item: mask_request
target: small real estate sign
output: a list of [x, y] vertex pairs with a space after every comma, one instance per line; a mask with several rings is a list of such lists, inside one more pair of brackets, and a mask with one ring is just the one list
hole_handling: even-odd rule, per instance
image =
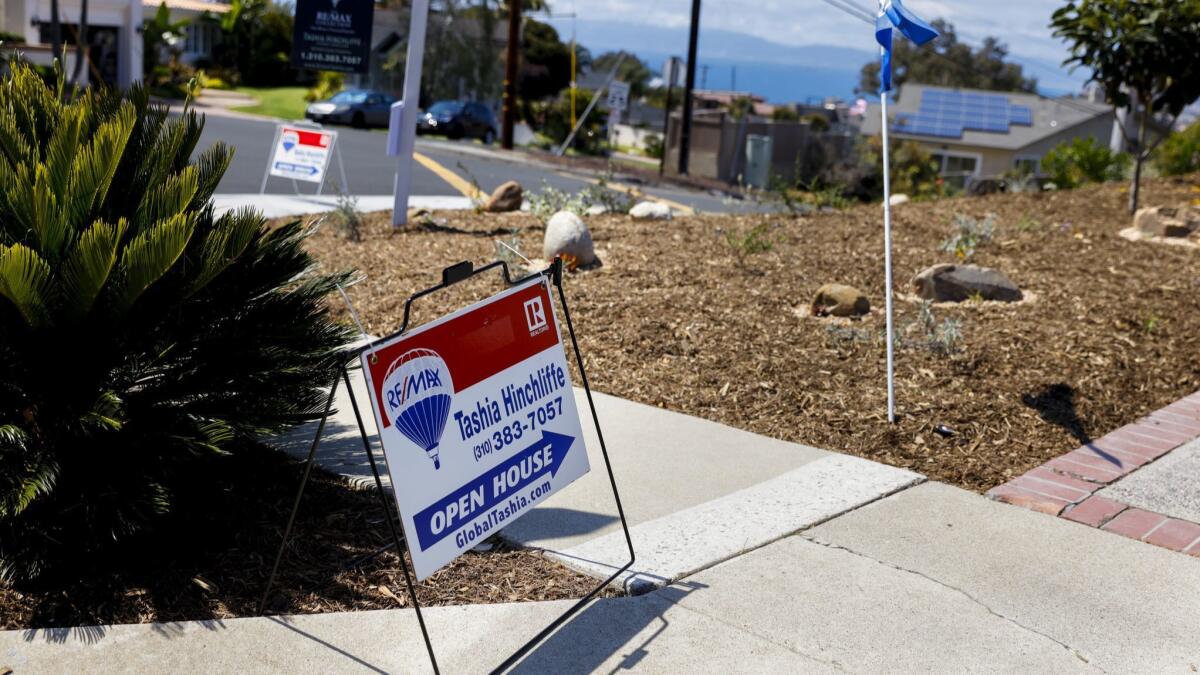
[[298, 0], [295, 7], [292, 64], [297, 68], [364, 74], [368, 71], [375, 0]]
[[280, 125], [269, 171], [270, 175], [284, 178], [319, 183], [323, 182], [333, 146], [336, 141], [336, 132], [284, 125]]
[[589, 464], [558, 324], [554, 314], [548, 280], [542, 276], [364, 351], [362, 364], [407, 543], [418, 579], [423, 579], [589, 471]]
[[631, 89], [629, 84], [621, 81], [613, 81], [609, 84], [606, 104], [610, 111], [624, 112], [628, 107], [629, 100]]

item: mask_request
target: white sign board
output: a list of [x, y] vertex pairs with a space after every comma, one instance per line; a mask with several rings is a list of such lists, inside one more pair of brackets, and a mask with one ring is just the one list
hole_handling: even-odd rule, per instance
[[268, 173], [273, 176], [317, 183], [323, 183], [325, 173], [336, 138], [336, 132], [285, 125], [280, 125], [277, 135], [277, 139]]
[[589, 471], [588, 459], [548, 282], [543, 276], [378, 345], [362, 355], [362, 364], [409, 550], [418, 579], [425, 578]]
[[608, 93], [607, 106], [610, 111], [623, 111], [627, 109], [630, 95], [630, 84], [618, 81], [614, 81], [609, 84]]

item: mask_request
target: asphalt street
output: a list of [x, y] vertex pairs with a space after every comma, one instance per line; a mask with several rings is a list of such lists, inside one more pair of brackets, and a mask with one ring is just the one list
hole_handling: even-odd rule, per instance
[[[596, 174], [581, 170], [567, 170], [531, 161], [519, 153], [510, 159], [494, 148], [486, 148], [476, 143], [418, 139], [416, 151], [435, 164], [441, 173], [453, 173], [459, 180], [449, 181], [424, 164], [417, 163], [413, 176], [411, 195], [463, 196], [463, 185], [477, 184], [482, 191], [490, 192], [506, 180], [517, 180], [530, 192], [548, 185], [563, 191], [578, 191], [597, 179]], [[334, 181], [347, 193], [358, 195], [391, 195], [396, 163], [386, 152], [386, 131], [333, 127], [339, 133], [324, 192], [331, 193], [338, 189]], [[219, 141], [235, 148], [234, 159], [218, 188], [218, 193], [259, 193], [276, 129], [275, 121], [213, 114], [207, 117], [200, 149]], [[674, 207], [685, 206], [700, 212], [722, 212], [760, 210], [761, 206], [753, 202], [732, 199], [721, 195], [669, 186], [645, 187], [618, 176], [614, 183], [639, 190]], [[267, 181], [266, 192], [276, 194], [315, 193], [317, 186], [273, 177]], [[338, 154], [345, 169], [344, 187], [338, 163]]]

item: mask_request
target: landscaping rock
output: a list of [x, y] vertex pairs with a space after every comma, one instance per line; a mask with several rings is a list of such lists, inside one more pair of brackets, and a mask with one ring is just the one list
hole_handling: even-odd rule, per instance
[[577, 265], [586, 266], [596, 261], [591, 234], [583, 220], [571, 211], [559, 211], [552, 216], [546, 226], [543, 249], [543, 257], [547, 260], [551, 260], [560, 255], [572, 257]]
[[1189, 206], [1173, 207], [1159, 206], [1139, 209], [1134, 217], [1134, 226], [1141, 232], [1155, 236], [1175, 238], [1185, 238], [1200, 231], [1200, 209]]
[[1004, 273], [994, 269], [972, 265], [940, 264], [931, 267], [921, 272], [913, 278], [913, 283], [918, 294], [921, 298], [934, 301], [960, 302], [978, 296], [985, 300], [991, 300], [1005, 302], [1014, 302], [1023, 299], [1023, 292]]
[[602, 204], [593, 204], [586, 209], [584, 215], [589, 216], [589, 217], [603, 215], [608, 213], [608, 208]]
[[629, 212], [630, 217], [636, 220], [664, 220], [671, 219], [672, 215], [670, 207], [663, 203], [648, 201], [642, 201], [631, 208]]
[[894, 206], [905, 204], [911, 200], [907, 194], [900, 193], [889, 196], [889, 205]]
[[814, 316], [825, 316], [829, 315], [842, 317], [859, 316], [867, 314], [870, 310], [870, 304], [868, 298], [860, 291], [853, 287], [840, 284], [826, 284], [819, 288], [812, 303], [811, 311]]
[[513, 181], [508, 181], [499, 186], [491, 195], [484, 206], [484, 210], [491, 213], [516, 211], [520, 209], [523, 201], [523, 189], [519, 182]]
[[407, 218], [406, 222], [410, 225], [416, 224], [423, 221], [431, 215], [431, 213], [428, 209], [422, 208], [409, 208], [407, 211]]

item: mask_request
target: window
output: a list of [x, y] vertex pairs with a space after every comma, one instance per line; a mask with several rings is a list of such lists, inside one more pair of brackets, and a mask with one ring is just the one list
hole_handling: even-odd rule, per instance
[[219, 37], [217, 26], [207, 22], [199, 21], [193, 21], [186, 26], [184, 52], [196, 56], [209, 57]]
[[977, 175], [981, 158], [977, 155], [971, 155], [940, 153], [931, 153], [933, 160], [938, 163], [940, 174], [946, 183], [960, 188], [964, 188], [968, 178]]
[[1040, 159], [1036, 157], [1017, 157], [1014, 161], [1014, 167], [1018, 173], [1025, 174], [1037, 174], [1040, 168]]

